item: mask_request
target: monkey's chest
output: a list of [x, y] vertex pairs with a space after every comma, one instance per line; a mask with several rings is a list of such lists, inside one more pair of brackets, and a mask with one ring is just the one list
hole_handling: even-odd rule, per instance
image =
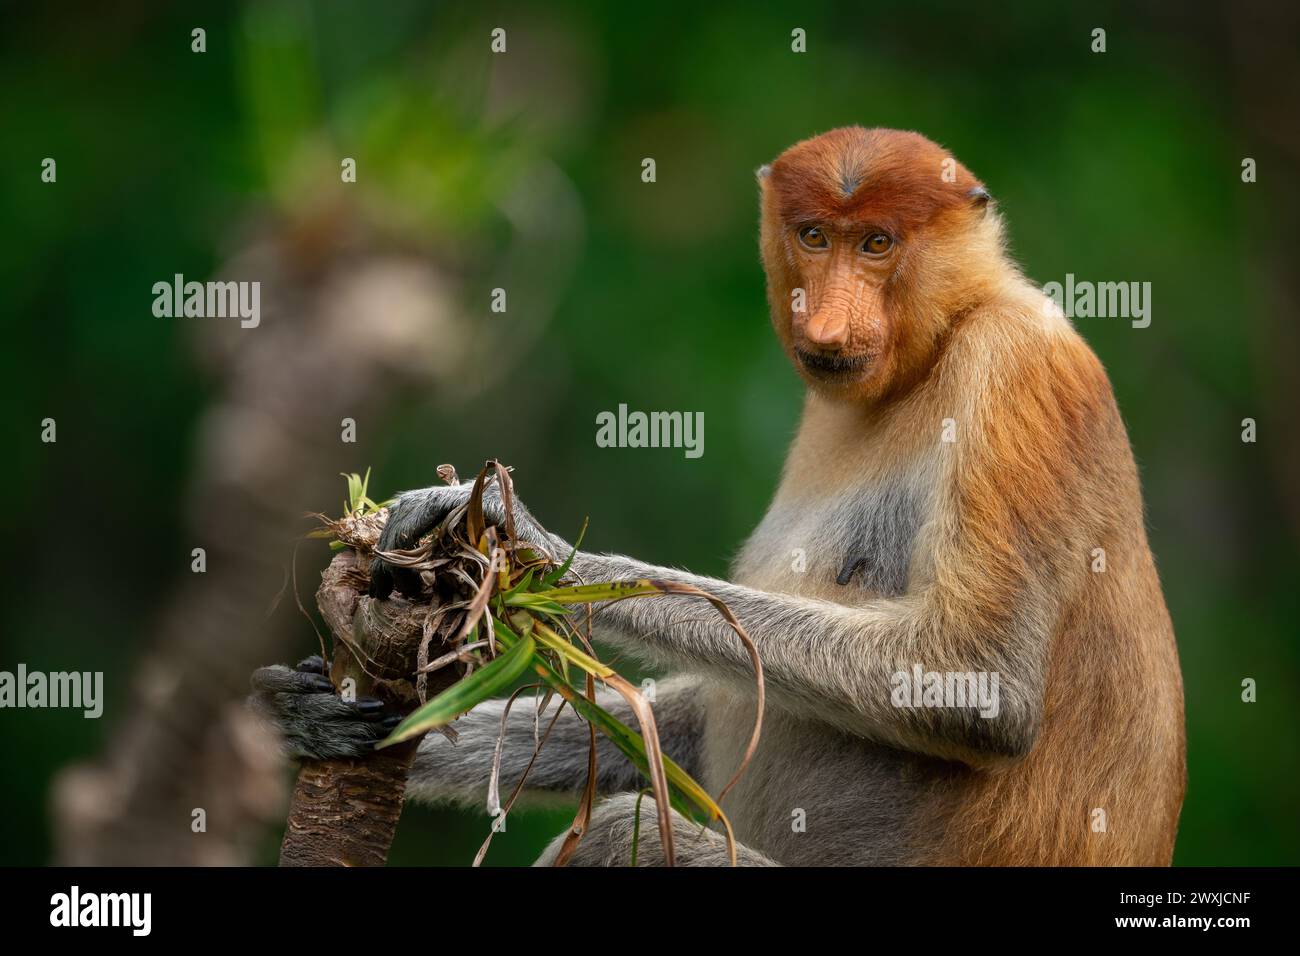
[[804, 594], [849, 604], [879, 596], [895, 596], [906, 592], [919, 536], [926, 517], [924, 497], [914, 484], [903, 481], [850, 490], [830, 500], [814, 504], [796, 495], [779, 496], [743, 549], [732, 576], [739, 583], [763, 589]]

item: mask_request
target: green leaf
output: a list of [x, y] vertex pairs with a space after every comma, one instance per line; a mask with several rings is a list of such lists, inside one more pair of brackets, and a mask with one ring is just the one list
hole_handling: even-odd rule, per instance
[[[625, 754], [644, 776], [650, 778], [649, 765], [642, 736], [615, 716], [590, 700], [557, 672], [545, 658], [535, 653], [531, 661], [533, 669], [565, 699], [579, 715], [590, 722]], [[698, 808], [710, 820], [722, 819], [723, 813], [705, 789], [665, 754], [664, 769], [670, 788], [670, 804], [684, 815], [693, 816]], [[504, 621], [496, 621], [497, 634], [507, 646], [516, 647], [521, 639]]]
[[[614, 669], [595, 659], [540, 621], [534, 620], [532, 634], [538, 643], [560, 655], [565, 660], [596, 677], [604, 679], [616, 675]], [[511, 623], [519, 624], [517, 618], [512, 616]], [[527, 617], [526, 612], [514, 612], [518, 615]]]
[[[592, 702], [568, 684], [563, 685], [572, 693], [571, 698], [556, 682], [564, 682], [541, 658], [535, 658], [534, 669], [558, 690], [578, 713], [593, 724], [624, 753], [643, 775], [650, 778], [649, 765], [642, 736], [615, 716]], [[693, 816], [698, 808], [709, 819], [721, 818], [721, 810], [704, 789], [670, 758], [664, 755], [664, 770], [671, 790], [670, 804], [686, 816]]]
[[535, 655], [536, 645], [532, 637], [524, 637], [515, 642], [502, 654], [443, 692], [409, 715], [378, 747], [382, 748], [411, 738], [430, 729], [443, 726], [483, 701], [508, 688], [528, 667]]
[[569, 612], [564, 606], [552, 600], [539, 596], [535, 593], [513, 591], [502, 595], [505, 606], [526, 608], [532, 611], [565, 617]]
[[547, 599], [563, 605], [593, 603], [661, 593], [663, 589], [650, 579], [642, 579], [565, 587], [532, 592], [532, 597]]
[[509, 598], [510, 596], [521, 593], [528, 592], [531, 587], [535, 571], [535, 568], [528, 568], [525, 574], [515, 586], [505, 593], [505, 597]]
[[588, 527], [589, 519], [584, 519], [583, 525], [577, 538], [570, 556], [560, 567], [548, 574], [542, 579], [542, 583], [549, 586], [554, 584], [564, 577], [568, 572], [585, 536]]

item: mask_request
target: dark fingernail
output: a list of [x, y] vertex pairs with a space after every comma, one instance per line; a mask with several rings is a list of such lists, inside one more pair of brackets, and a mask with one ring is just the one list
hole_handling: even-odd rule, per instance
[[329, 677], [322, 675], [312, 675], [312, 679], [309, 682], [309, 686], [318, 691], [334, 691], [334, 686]]
[[296, 667], [300, 672], [319, 673], [323, 673], [324, 669], [324, 660], [318, 655], [313, 655], [301, 661]]
[[379, 722], [379, 725], [385, 729], [390, 730], [396, 728], [405, 718], [401, 715], [391, 715]]
[[382, 711], [384, 707], [384, 702], [376, 698], [365, 697], [355, 701], [355, 705], [357, 709], [366, 714], [376, 713]]

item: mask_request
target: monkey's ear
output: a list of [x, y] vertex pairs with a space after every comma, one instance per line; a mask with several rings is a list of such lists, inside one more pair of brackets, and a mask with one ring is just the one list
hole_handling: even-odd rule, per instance
[[985, 187], [981, 186], [976, 186], [967, 191], [967, 196], [973, 207], [981, 210], [985, 210], [992, 197]]

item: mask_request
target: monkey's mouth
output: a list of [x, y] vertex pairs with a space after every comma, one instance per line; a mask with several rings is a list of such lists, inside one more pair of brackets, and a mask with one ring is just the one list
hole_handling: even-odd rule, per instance
[[801, 365], [809, 372], [817, 377], [827, 379], [847, 378], [866, 368], [870, 363], [870, 357], [866, 355], [846, 356], [819, 354], [796, 349], [796, 356]]

